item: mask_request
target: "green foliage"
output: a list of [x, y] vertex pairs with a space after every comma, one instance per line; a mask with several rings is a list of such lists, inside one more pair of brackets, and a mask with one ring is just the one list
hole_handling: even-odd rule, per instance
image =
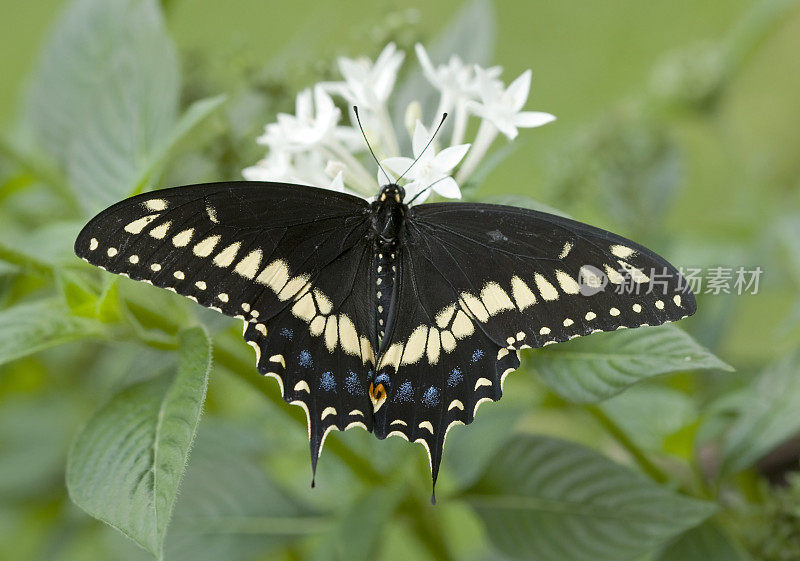
[[643, 328], [611, 334], [603, 334], [567, 342], [542, 351], [537, 358], [535, 368], [550, 387], [564, 398], [574, 402], [594, 402], [613, 396], [637, 381], [661, 374], [691, 370], [717, 369], [732, 370], [729, 366], [701, 346], [684, 332], [668, 325], [655, 328]]
[[205, 398], [211, 361], [210, 341], [202, 328], [196, 327], [182, 332], [179, 337], [180, 358], [175, 376], [162, 375], [127, 389], [116, 396], [91, 419], [75, 440], [67, 466], [67, 486], [72, 500], [95, 517], [118, 529], [161, 560], [164, 539]]
[[[633, 472], [582, 446], [549, 437], [520, 435], [510, 440], [504, 454], [495, 458], [479, 481], [465, 493], [464, 497], [475, 509], [486, 525], [488, 536], [504, 554], [521, 559], [539, 558], [543, 561], [604, 560], [615, 561], [636, 558], [665, 540], [700, 523], [714, 512], [715, 505], [682, 497], [645, 479]], [[575, 536], [592, 536], [581, 540]]]
[[[246, 1], [247, 10], [268, 12], [263, 34], [278, 35], [295, 19], [305, 23], [284, 53], [241, 53], [248, 37], [204, 32], [204, 1], [72, 0], [46, 37], [23, 99], [20, 122], [0, 138], [0, 534], [0, 558], [25, 560], [284, 560], [527, 559], [569, 561], [787, 561], [799, 558], [798, 478], [783, 473], [800, 465], [792, 440], [799, 432], [800, 258], [795, 129], [797, 117], [772, 109], [796, 105], [800, 84], [779, 81], [788, 74], [772, 58], [791, 64], [797, 45], [779, 24], [800, 17], [795, 0], [761, 0], [746, 12], [720, 0], [690, 9], [691, 22], [708, 41], [698, 44], [680, 35], [664, 56], [655, 56], [660, 34], [615, 27], [602, 37], [624, 36], [624, 62], [615, 62], [614, 46], [581, 31], [583, 18], [597, 31], [602, 14], [644, 30], [652, 15], [635, 2], [576, 10], [567, 3], [442, 2], [383, 15], [368, 7], [347, 10], [346, 31], [300, 6], [282, 4], [277, 28], [274, 7]], [[296, 89], [330, 76], [338, 52], [375, 54], [386, 37], [397, 37], [402, 48], [421, 37], [436, 63], [455, 53], [468, 62], [505, 64], [509, 75], [534, 67], [536, 96], [530, 108], [555, 111], [561, 119], [544, 133], [527, 131], [486, 158], [464, 190], [469, 198], [569, 215], [630, 235], [688, 266], [761, 265], [767, 268], [759, 296], [700, 296], [698, 316], [676, 325], [600, 334], [523, 354], [523, 368], [508, 379], [502, 403], [483, 406], [474, 424], [449, 433], [434, 509], [428, 503], [430, 484], [424, 451], [396, 439], [379, 442], [362, 430], [330, 435], [311, 491], [304, 415], [283, 403], [274, 383], [260, 379], [235, 323], [165, 291], [89, 268], [71, 253], [75, 236], [90, 213], [129, 195], [162, 185], [232, 178], [262, 154], [253, 141], [266, 120], [293, 106]], [[398, 89], [396, 122], [402, 122], [407, 103], [428, 89], [412, 62]], [[570, 37], [567, 48], [539, 25], [540, 21]], [[779, 468], [765, 466], [776, 451], [789, 455]], [[186, 27], [204, 34], [199, 43], [187, 40]], [[436, 109], [432, 98], [423, 100], [426, 117]]]

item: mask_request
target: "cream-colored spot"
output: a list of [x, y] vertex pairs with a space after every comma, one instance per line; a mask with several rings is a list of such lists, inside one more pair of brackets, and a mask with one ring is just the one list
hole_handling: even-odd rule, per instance
[[434, 432], [433, 426], [430, 421], [424, 421], [418, 424], [420, 429], [424, 429], [428, 430], [432, 435]]
[[492, 386], [492, 382], [488, 379], [484, 377], [480, 377], [476, 382], [474, 388], [474, 390], [479, 390], [477, 389], [483, 386]]
[[269, 359], [270, 362], [281, 364], [282, 367], [285, 368], [285, 360], [282, 354], [275, 354], [277, 355], [272, 355]]
[[149, 233], [150, 236], [156, 239], [164, 239], [171, 225], [171, 221], [167, 221], [150, 230]]
[[294, 304], [292, 308], [292, 314], [308, 323], [312, 321], [316, 314], [316, 310], [313, 298], [311, 294], [307, 293]]
[[185, 279], [185, 275], [182, 271], [178, 270], [173, 273], [174, 278], [181, 280]]
[[318, 315], [311, 321], [309, 326], [309, 330], [312, 336], [319, 336], [323, 333], [325, 326], [326, 320], [324, 316]]
[[124, 227], [125, 231], [132, 234], [140, 234], [145, 227], [150, 223], [160, 216], [160, 214], [152, 214], [140, 218], [131, 222]]
[[224, 302], [228, 302], [229, 300], [229, 295], [226, 293], [219, 293], [217, 297], [220, 301]]
[[194, 283], [196, 287], [201, 290], [205, 290], [207, 287], [206, 283], [203, 281], [198, 281]]
[[241, 306], [242, 310], [246, 312], [250, 312], [251, 308], [251, 306], [249, 303], [245, 302], [241, 304]]
[[321, 420], [324, 420], [327, 416], [332, 415], [336, 415], [337, 413], [336, 409], [333, 407], [326, 407], [323, 411], [321, 415]]
[[117, 249], [113, 247], [109, 247], [107, 251], [108, 258], [109, 257], [113, 257], [117, 255], [118, 251]]
[[429, 330], [426, 350], [428, 362], [433, 365], [438, 363], [441, 347], [439, 332], [436, 328], [431, 327]]
[[193, 247], [193, 252], [196, 256], [201, 257], [208, 257], [212, 252], [218, 243], [220, 239], [220, 235], [213, 235], [215, 236], [210, 236], [201, 241]]
[[139, 256], [134, 254], [129, 257], [129, 261], [131, 264], [135, 264], [139, 263]]
[[168, 203], [165, 199], [152, 199], [145, 202], [144, 205], [148, 210], [155, 211], [163, 211], [167, 209]]
[[622, 268], [624, 270], [628, 273], [633, 281], [638, 284], [646, 283], [650, 280], [648, 276], [642, 271], [638, 268], [624, 261], [620, 260], [618, 262]]
[[456, 341], [454, 335], [449, 331], [446, 330], [441, 332], [441, 344], [443, 349], [447, 352], [451, 352], [455, 349], [456, 345]]
[[609, 314], [612, 316], [619, 316], [620, 314], [620, 310], [615, 307], [613, 307], [609, 310]]
[[403, 352], [403, 347], [402, 343], [394, 343], [385, 351], [379, 364], [379, 369], [390, 365], [396, 370], [398, 369]]
[[534, 278], [538, 290], [545, 301], [554, 301], [558, 299], [559, 295], [555, 287], [546, 279], [540, 274], [536, 273]]
[[206, 211], [209, 218], [214, 224], [219, 223], [217, 216], [216, 209], [213, 207], [209, 205], [206, 206]]
[[539, 332], [540, 335], [547, 335], [551, 333], [551, 332], [550, 328], [546, 327], [542, 327]]
[[568, 327], [574, 324], [574, 322], [571, 318], [567, 318], [563, 320], [563, 325], [564, 327]]
[[606, 275], [611, 283], [618, 285], [624, 283], [624, 278], [620, 272], [609, 265], [607, 263], [604, 267]]
[[509, 354], [509, 349], [508, 349], [504, 347], [499, 349], [497, 355], [497, 360], [500, 360]]
[[240, 242], [235, 242], [224, 249], [214, 257], [213, 261], [214, 265], [224, 268], [229, 267], [233, 262], [240, 248], [241, 244]]
[[564, 259], [567, 257], [573, 246], [574, 245], [570, 242], [566, 242], [562, 249], [561, 253], [559, 254], [558, 259]]
[[365, 364], [374, 364], [374, 353], [371, 345], [369, 341], [364, 335], [359, 338], [361, 352], [362, 362]]
[[175, 247], [183, 247], [187, 246], [190, 242], [193, 236], [194, 232], [194, 228], [190, 228], [182, 231], [177, 234], [172, 238], [172, 242]]
[[423, 355], [425, 351], [427, 335], [428, 330], [425, 326], [420, 325], [410, 335], [406, 343], [401, 364], [403, 365], [416, 363]]
[[308, 275], [300, 275], [289, 280], [277, 294], [278, 300], [285, 301], [297, 295], [302, 291], [304, 292], [308, 290]]
[[326, 323], [325, 332], [325, 342], [326, 346], [330, 352], [333, 352], [336, 348], [338, 340], [338, 322], [336, 316], [329, 316]]
[[294, 391], [304, 391], [308, 393], [310, 393], [310, 388], [308, 384], [305, 380], [300, 380], [302, 381], [297, 382], [294, 387]]
[[321, 313], [327, 315], [331, 313], [333, 305], [331, 301], [325, 294], [318, 290], [314, 289], [313, 293], [318, 308]]
[[436, 315], [435, 319], [436, 323], [439, 328], [444, 329], [448, 325], [454, 314], [456, 310], [456, 304], [450, 304], [444, 308]]
[[585, 315], [585, 320], [589, 321], [593, 320], [597, 317], [596, 313], [595, 313], [591, 311]]
[[481, 291], [481, 299], [490, 316], [495, 315], [502, 311], [514, 309], [514, 305], [506, 292], [496, 282], [490, 282], [485, 285]]
[[635, 250], [626, 246], [620, 245], [612, 245], [610, 248], [611, 253], [617, 257], [624, 259], [629, 257], [635, 253]]
[[478, 410], [480, 406], [481, 405], [486, 402], [491, 402], [492, 400], [491, 398], [485, 397], [477, 401], [474, 407], [473, 413], [473, 417], [476, 415]]
[[157, 263], [153, 263], [150, 267], [151, 271], [156, 272], [160, 271], [162, 267], [161, 266], [161, 265]]
[[264, 336], [268, 335], [267, 334], [267, 329], [265, 325], [261, 323], [258, 323], [255, 325], [255, 329]]
[[636, 303], [634, 304], [633, 304], [632, 308], [635, 313], [639, 313], [642, 311], [642, 307], [640, 304]]
[[489, 317], [489, 313], [486, 309], [482, 301], [477, 297], [467, 292], [462, 292], [460, 298], [462, 308], [466, 309], [477, 319], [482, 322], [488, 321]]
[[358, 357], [360, 353], [360, 348], [358, 336], [355, 326], [351, 319], [346, 314], [341, 314], [339, 318], [339, 338], [342, 349], [347, 353]]
[[522, 279], [515, 275], [511, 280], [512, 296], [519, 310], [522, 311], [528, 307], [536, 303], [536, 297], [529, 287]]
[[256, 279], [256, 282], [269, 286], [275, 293], [279, 292], [284, 285], [289, 281], [289, 273], [288, 264], [284, 261], [279, 259], [273, 261], [266, 266]]
[[675, 295], [673, 298], [673, 302], [674, 302], [676, 306], [681, 306], [681, 296], [679, 295]]
[[561, 288], [565, 293], [570, 294], [578, 294], [580, 291], [580, 287], [576, 280], [574, 279], [565, 272], [561, 270], [556, 270], [556, 278]]
[[234, 269], [236, 273], [248, 279], [253, 279], [259, 270], [262, 258], [262, 249], [254, 249], [247, 256], [237, 263]]
[[663, 301], [661, 300], [657, 300], [655, 303], [656, 308], [660, 309], [658, 310], [663, 310], [665, 306]]
[[406, 421], [400, 419], [396, 419], [391, 422], [390, 425], [395, 426], [393, 425], [402, 426], [407, 426], [407, 425]]
[[474, 332], [474, 326], [472, 322], [466, 314], [462, 310], [458, 310], [453, 321], [451, 328], [451, 330], [454, 336], [459, 339], [463, 339], [473, 334]]
[[448, 411], [453, 409], [456, 408], [462, 410], [464, 410], [464, 406], [462, 402], [458, 399], [454, 399], [449, 405], [448, 407]]
[[350, 411], [348, 415], [351, 416], [359, 416], [364, 417], [364, 415], [362, 411], [357, 409], [354, 409]]
[[89, 250], [92, 251], [96, 250], [99, 245], [99, 241], [95, 238], [91, 238], [89, 245]]

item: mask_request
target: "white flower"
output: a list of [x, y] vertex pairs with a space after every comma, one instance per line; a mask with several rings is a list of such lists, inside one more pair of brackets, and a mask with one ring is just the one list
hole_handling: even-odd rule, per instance
[[274, 181], [281, 182], [286, 181], [295, 174], [291, 164], [291, 157], [289, 153], [281, 150], [273, 149], [268, 153], [267, 157], [257, 162], [256, 165], [245, 168], [242, 172], [243, 177], [249, 181]]
[[528, 128], [541, 126], [555, 120], [554, 116], [548, 113], [541, 112], [521, 111], [528, 98], [531, 78], [531, 71], [527, 70], [511, 83], [506, 90], [488, 71], [478, 71], [478, 75], [481, 103], [470, 103], [470, 108], [473, 113], [492, 123], [496, 128], [510, 139], [514, 139], [518, 133], [517, 128]]
[[418, 43], [414, 47], [425, 77], [435, 88], [441, 92], [442, 99], [437, 112], [437, 118], [441, 113], [450, 111], [460, 102], [464, 102], [472, 98], [474, 91], [472, 66], [464, 64], [457, 55], [452, 55], [447, 64], [434, 67], [424, 47]]
[[[412, 146], [414, 158], [418, 158], [417, 162], [411, 166], [415, 159], [404, 157], [394, 157], [383, 160], [382, 164], [390, 171], [398, 175], [403, 174], [408, 169], [406, 176], [410, 181], [404, 185], [407, 200], [411, 199], [428, 187], [447, 198], [461, 198], [460, 190], [455, 180], [450, 176], [450, 172], [459, 164], [471, 146], [467, 144], [448, 147], [437, 153], [433, 145], [425, 149], [431, 138], [431, 134], [418, 120], [412, 139]], [[428, 197], [430, 189], [420, 195], [416, 202], [422, 202]]]
[[398, 52], [394, 43], [389, 43], [380, 54], [374, 63], [365, 57], [354, 59], [340, 57], [337, 64], [345, 82], [328, 83], [324, 85], [331, 91], [340, 94], [352, 105], [357, 105], [360, 109], [376, 112], [380, 111], [388, 99], [394, 87], [397, 74], [405, 56], [403, 52]]
[[277, 122], [267, 126], [265, 134], [257, 139], [258, 143], [290, 151], [298, 151], [310, 149], [324, 142], [337, 132], [337, 125], [340, 118], [340, 111], [334, 104], [332, 99], [319, 85], [312, 89], [305, 89], [296, 96], [296, 115], [282, 113], [277, 115]]

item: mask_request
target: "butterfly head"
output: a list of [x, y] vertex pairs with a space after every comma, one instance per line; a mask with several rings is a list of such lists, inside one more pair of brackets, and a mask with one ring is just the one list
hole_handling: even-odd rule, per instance
[[396, 184], [390, 183], [382, 187], [378, 199], [381, 202], [392, 201], [396, 203], [402, 203], [405, 197], [405, 191], [403, 187]]
[[369, 392], [369, 396], [373, 406], [373, 412], [377, 413], [388, 397], [388, 393], [391, 387], [391, 383], [389, 377], [385, 374], [381, 374], [375, 378], [375, 382], [370, 382]]

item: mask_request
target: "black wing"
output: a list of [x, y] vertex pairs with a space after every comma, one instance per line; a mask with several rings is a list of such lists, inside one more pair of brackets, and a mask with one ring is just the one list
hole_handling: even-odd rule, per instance
[[429, 452], [435, 482], [447, 431], [454, 424], [469, 424], [482, 401], [500, 399], [505, 376], [519, 366], [518, 349], [536, 348], [596, 332], [664, 323], [694, 314], [696, 301], [678, 272], [666, 260], [630, 240], [575, 221], [535, 211], [506, 206], [462, 203], [423, 204], [410, 210], [400, 252], [400, 272], [397, 313], [392, 319], [376, 373], [393, 380], [386, 404], [375, 416], [375, 432], [378, 438], [397, 433], [413, 441], [423, 441]]
[[372, 430], [371, 404], [367, 394], [373, 363], [374, 313], [370, 306], [372, 249], [365, 236], [369, 228], [365, 200], [323, 189], [278, 183], [234, 182], [187, 186], [150, 192], [118, 203], [93, 218], [78, 236], [74, 249], [79, 257], [104, 269], [171, 290], [225, 314], [244, 320], [244, 338], [256, 349], [258, 370], [277, 379], [285, 401], [304, 407], [308, 416], [312, 463], [314, 468], [328, 430], [360, 426]]

